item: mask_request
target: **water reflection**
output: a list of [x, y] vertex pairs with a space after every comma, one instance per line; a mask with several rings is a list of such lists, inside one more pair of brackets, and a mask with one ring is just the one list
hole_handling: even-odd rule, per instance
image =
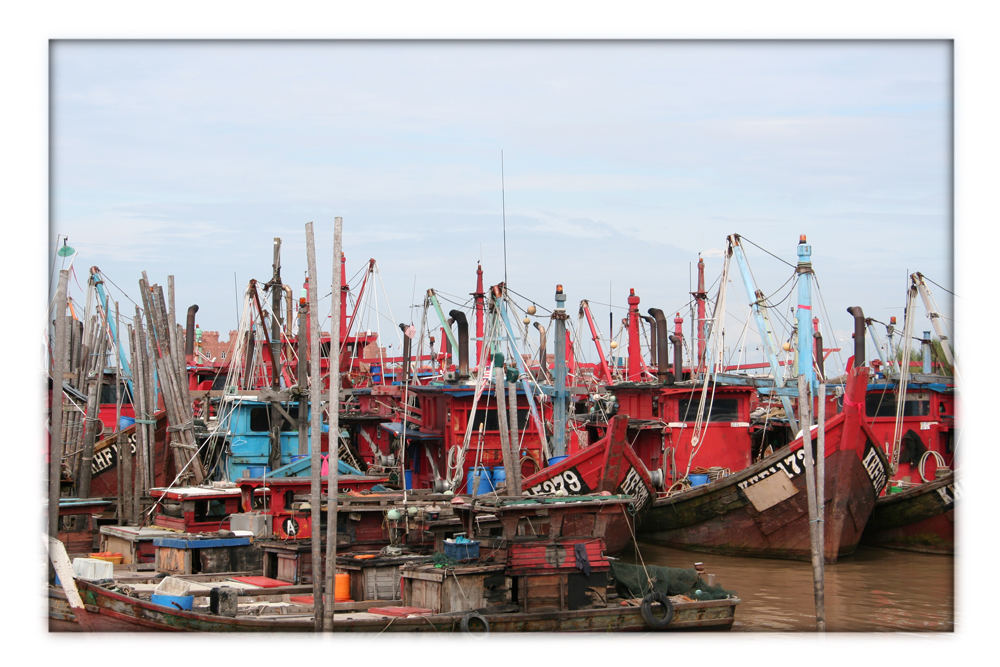
[[[954, 557], [913, 553], [861, 546], [855, 554], [835, 564], [827, 564], [825, 574], [825, 610], [827, 631], [887, 632], [900, 631], [954, 631]], [[697, 561], [705, 563], [706, 571], [717, 574], [717, 583], [737, 593], [742, 602], [737, 609], [733, 631], [757, 631], [811, 632], [816, 630], [812, 569], [809, 562], [734, 557], [698, 553], [640, 543], [641, 560], [648, 564], [687, 568]], [[622, 555], [623, 561], [640, 562], [634, 551]]]

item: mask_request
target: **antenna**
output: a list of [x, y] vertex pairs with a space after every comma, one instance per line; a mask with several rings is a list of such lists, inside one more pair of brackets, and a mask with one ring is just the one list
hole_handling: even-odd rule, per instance
[[503, 166], [503, 151], [501, 148], [501, 184], [502, 206], [503, 241], [504, 273], [504, 283], [507, 284], [507, 262], [506, 239], [505, 203], [504, 171]]

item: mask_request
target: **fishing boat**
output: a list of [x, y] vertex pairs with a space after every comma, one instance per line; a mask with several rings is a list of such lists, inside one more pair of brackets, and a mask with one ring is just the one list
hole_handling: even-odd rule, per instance
[[[921, 373], [912, 374], [905, 345], [897, 373], [892, 351], [892, 334], [890, 330], [886, 377], [869, 384], [865, 405], [866, 422], [886, 449], [889, 460], [889, 481], [884, 492], [878, 499], [861, 541], [866, 544], [927, 553], [954, 554], [954, 533], [956, 421], [955, 385], [953, 376], [932, 373], [930, 330], [921, 337], [923, 351]], [[913, 324], [913, 308], [916, 292], [922, 293], [929, 316], [937, 311], [921, 274], [915, 273], [910, 276], [903, 340], [908, 342]], [[942, 352], [946, 361], [954, 362], [947, 339], [939, 329]], [[878, 344], [871, 320], [866, 320], [869, 332]], [[931, 316], [936, 327], [938, 317]]]
[[[604, 554], [602, 518], [623, 511], [632, 498], [621, 496], [582, 496], [561, 498], [497, 498], [482, 502], [472, 499], [458, 506], [469, 539], [448, 539], [441, 563], [410, 562], [399, 565], [400, 599], [335, 600], [332, 627], [334, 632], [436, 631], [495, 632], [664, 631], [731, 628], [739, 597], [705, 580], [694, 570], [680, 572], [658, 589], [635, 597], [636, 589], [619, 585], [613, 561]], [[56, 567], [64, 583], [50, 587], [50, 629], [57, 631], [136, 631], [143, 630], [307, 632], [315, 630], [311, 589], [258, 574], [173, 575], [167, 579], [136, 573], [106, 580], [90, 581], [75, 577], [66, 561]], [[495, 520], [480, 521], [485, 513]]]
[[[791, 404], [792, 388], [783, 386], [777, 355], [770, 357], [774, 377], [768, 382], [720, 373], [709, 364], [700, 374], [695, 366], [684, 383], [679, 360], [679, 336], [675, 336], [675, 362], [673, 372], [666, 366], [666, 329], [663, 314], [651, 309], [658, 322], [658, 383], [631, 382], [612, 384], [607, 389], [616, 397], [619, 413], [631, 417], [629, 438], [644, 465], [664, 476], [666, 491], [659, 491], [647, 510], [638, 517], [638, 532], [645, 541], [681, 548], [725, 554], [808, 560], [811, 556], [805, 442], [809, 442], [813, 461], [817, 455], [817, 439], [823, 435], [826, 478], [824, 493], [824, 557], [830, 563], [853, 552], [887, 479], [888, 461], [875, 436], [864, 421], [863, 408], [869, 368], [865, 367], [863, 340], [849, 364], [846, 385], [811, 401], [811, 412], [820, 400], [831, 410], [821, 433], [816, 425], [793, 439], [786, 439], [787, 428], [797, 431], [797, 415]], [[815, 393], [817, 370], [812, 361], [813, 336], [808, 286], [800, 283], [798, 363], [806, 383]], [[783, 419], [769, 427], [753, 416], [761, 395], [782, 400]], [[747, 285], [763, 337], [770, 341], [770, 328], [760, 308], [758, 291]], [[809, 276], [811, 249], [802, 237], [798, 249], [800, 278]], [[731, 255], [741, 257], [738, 237], [730, 237]], [[630, 310], [630, 330], [636, 329], [637, 303]]]

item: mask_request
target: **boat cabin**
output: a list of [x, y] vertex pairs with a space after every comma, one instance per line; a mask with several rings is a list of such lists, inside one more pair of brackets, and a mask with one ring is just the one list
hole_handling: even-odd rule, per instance
[[698, 442], [692, 445], [703, 387], [686, 384], [667, 385], [644, 383], [617, 383], [607, 388], [618, 400], [618, 413], [630, 416], [628, 439], [639, 458], [651, 470], [662, 470], [666, 488], [682, 479], [689, 470], [718, 468], [733, 471], [742, 470], [750, 465], [761, 447], [750, 422], [751, 403], [757, 390], [751, 386], [709, 384], [705, 401], [705, 415]]

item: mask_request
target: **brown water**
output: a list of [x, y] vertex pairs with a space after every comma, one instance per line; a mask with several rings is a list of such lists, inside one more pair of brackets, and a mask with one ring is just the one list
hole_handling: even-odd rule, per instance
[[[915, 631], [949, 632], [954, 630], [954, 557], [933, 555], [861, 546], [853, 555], [825, 567], [825, 617], [827, 632], [844, 631], [868, 632]], [[704, 563], [706, 572], [717, 574], [716, 582], [742, 599], [735, 616], [733, 632], [815, 632], [816, 626], [812, 565], [806, 562], [724, 556], [686, 551], [640, 543], [641, 560], [648, 564], [690, 568], [695, 561]], [[636, 562], [640, 560], [634, 551], [622, 555], [622, 560]]]

